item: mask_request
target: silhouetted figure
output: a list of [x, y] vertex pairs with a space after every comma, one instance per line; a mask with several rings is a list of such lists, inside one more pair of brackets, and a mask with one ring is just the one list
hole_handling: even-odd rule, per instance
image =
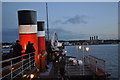
[[31, 43], [31, 52], [35, 52], [34, 43]]
[[27, 45], [25, 53], [28, 53], [35, 52], [34, 44], [32, 42], [31, 44], [29, 40], [28, 42], [28, 45]]
[[[23, 50], [22, 47], [19, 42], [21, 41], [17, 40], [16, 41], [15, 45], [13, 45], [13, 51], [14, 57], [17, 57], [22, 55], [21, 51]], [[18, 58], [13, 60], [13, 64], [14, 63], [21, 61], [21, 57]]]
[[19, 42], [21, 41], [17, 40], [16, 41], [16, 42], [14, 46], [13, 45], [13, 49], [14, 57], [21, 56], [21, 51], [23, 50], [22, 47]]

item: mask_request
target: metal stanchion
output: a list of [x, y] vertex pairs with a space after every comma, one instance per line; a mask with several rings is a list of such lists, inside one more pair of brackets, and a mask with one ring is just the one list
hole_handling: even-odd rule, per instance
[[31, 58], [29, 53], [29, 66], [31, 71], [31, 60], [30, 62]]
[[11, 61], [11, 80], [12, 80], [12, 59]]
[[22, 77], [23, 75], [23, 55], [22, 57]]

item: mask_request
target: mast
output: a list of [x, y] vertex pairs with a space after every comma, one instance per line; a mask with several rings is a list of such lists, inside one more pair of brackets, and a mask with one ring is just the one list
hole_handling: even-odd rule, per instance
[[47, 38], [49, 42], [49, 28], [48, 17], [48, 11], [47, 2], [46, 4], [46, 14], [47, 26]]

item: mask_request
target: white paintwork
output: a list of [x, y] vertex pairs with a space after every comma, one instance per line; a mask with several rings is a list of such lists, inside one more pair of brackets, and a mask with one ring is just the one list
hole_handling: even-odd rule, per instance
[[45, 35], [45, 31], [38, 31], [38, 37], [44, 37]]
[[33, 33], [37, 33], [37, 25], [20, 25], [19, 28], [19, 33], [21, 34], [23, 34], [26, 33], [24, 34], [28, 33], [26, 34]]

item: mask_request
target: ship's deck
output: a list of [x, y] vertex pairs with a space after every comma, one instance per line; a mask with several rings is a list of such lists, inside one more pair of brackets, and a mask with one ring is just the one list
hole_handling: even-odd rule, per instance
[[[108, 75], [104, 75], [104, 74], [100, 76], [98, 76], [95, 72], [90, 69], [88, 65], [84, 64], [83, 66], [83, 64], [79, 65], [74, 65], [68, 64], [68, 58], [66, 61], [65, 68], [65, 72], [64, 76], [65, 80], [72, 80], [77, 79], [78, 80], [79, 79], [88, 80], [92, 79], [90, 80], [97, 80], [95, 79], [99, 80], [103, 79], [101, 80], [106, 80], [107, 76]], [[44, 72], [40, 73], [39, 77], [37, 78], [41, 79], [45, 80], [43, 79], [50, 80], [61, 79], [62, 77], [60, 74], [60, 69], [59, 71], [60, 65], [59, 63], [50, 63], [48, 64], [49, 70], [48, 68], [47, 72]]]
[[[74, 79], [80, 80], [78, 79], [87, 80], [106, 80], [107, 76], [109, 76], [104, 70], [100, 69], [97, 66], [96, 68], [97, 64], [96, 65], [94, 64], [95, 66], [92, 65], [87, 63], [87, 58], [89, 57], [85, 56], [86, 57], [86, 61], [81, 63], [82, 64], [73, 64], [69, 63], [69, 57], [65, 56], [64, 55], [65, 59], [65, 61], [64, 59], [65, 63], [64, 66], [61, 67], [64, 67], [65, 71], [65, 73], [63, 77], [60, 73], [60, 70], [62, 63], [58, 62], [51, 62], [48, 64], [47, 65], [48, 69], [44, 72], [40, 72], [34, 71], [37, 73], [34, 73], [38, 76], [36, 76], [35, 80], [36, 80], [36, 78], [39, 80], [58, 80], [62, 78], [66, 78], [63, 80], [76, 80]], [[17, 74], [14, 74], [15, 70], [17, 70], [17, 68], [21, 67], [20, 70], [19, 69], [17, 73], [23, 71], [21, 70], [25, 67], [21, 65], [24, 64], [26, 65], [27, 62], [31, 63], [32, 62], [28, 62], [31, 60], [26, 61], [28, 60], [25, 61], [22, 61], [18, 63], [15, 65], [13, 65], [12, 68], [10, 68], [10, 71], [9, 68], [8, 68], [4, 70], [3, 69], [3, 74], [1, 75], [7, 75], [4, 73], [8, 73], [11, 72], [11, 70], [13, 67], [14, 69], [12, 70], [13, 73], [12, 76]], [[96, 63], [96, 61], [92, 61], [91, 59], [91, 63], [95, 63], [94, 62]], [[11, 75], [7, 76], [10, 78], [11, 78]], [[96, 58], [97, 62], [98, 64], [99, 62]], [[29, 63], [28, 66], [30, 65]], [[34, 69], [29, 69], [32, 70]], [[35, 67], [34, 65], [33, 67]], [[92, 58], [93, 60], [93, 57]]]

